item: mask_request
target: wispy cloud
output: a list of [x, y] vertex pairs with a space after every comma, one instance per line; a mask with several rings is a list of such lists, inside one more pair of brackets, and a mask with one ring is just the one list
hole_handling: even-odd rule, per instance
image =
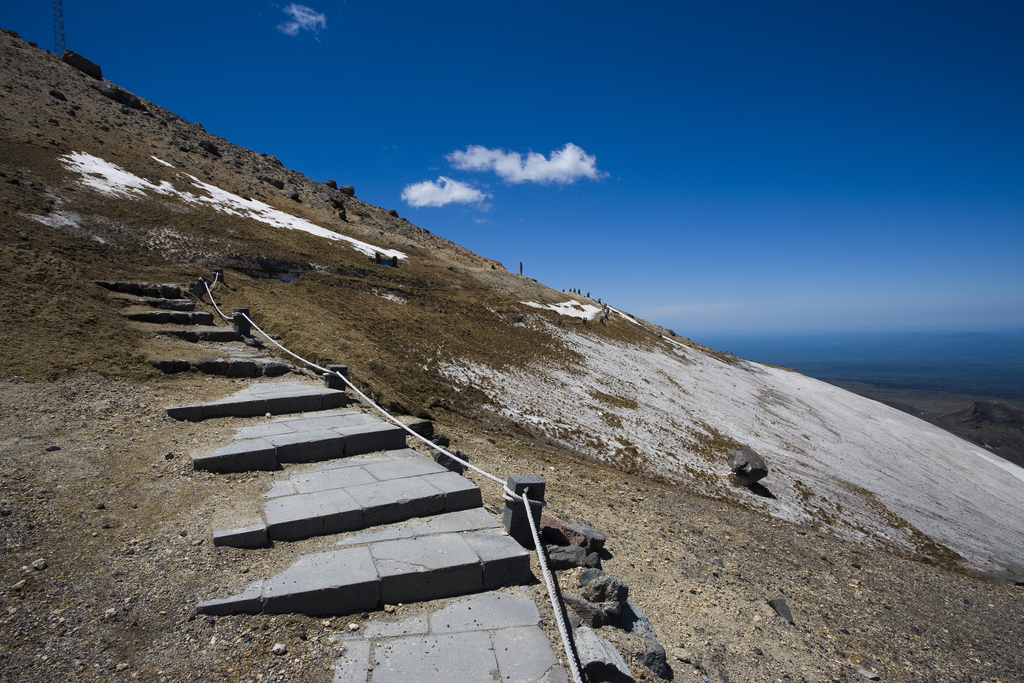
[[404, 188], [400, 198], [412, 207], [439, 207], [452, 203], [470, 204], [482, 202], [491, 195], [484, 193], [468, 184], [448, 178], [440, 175], [436, 181], [427, 180], [409, 185]]
[[310, 30], [316, 33], [322, 28], [327, 29], [325, 14], [317, 12], [308, 6], [292, 3], [284, 7], [283, 11], [293, 18], [278, 25], [277, 29], [289, 36], [296, 36], [302, 30]]
[[609, 175], [596, 168], [596, 156], [588, 154], [574, 143], [568, 143], [560, 150], [551, 151], [549, 158], [530, 150], [524, 159], [520, 153], [498, 149], [489, 149], [479, 145], [470, 145], [464, 150], [457, 150], [447, 155], [446, 158], [455, 169], [470, 171], [492, 171], [508, 183], [515, 184], [526, 182], [570, 184], [581, 178], [599, 179]]

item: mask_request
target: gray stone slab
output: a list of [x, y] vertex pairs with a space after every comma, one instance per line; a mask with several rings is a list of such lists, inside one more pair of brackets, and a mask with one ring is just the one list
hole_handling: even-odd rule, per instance
[[266, 394], [265, 399], [268, 412], [273, 415], [317, 411], [321, 410], [322, 402], [321, 392], [317, 390], [305, 390], [286, 393]]
[[196, 335], [200, 341], [213, 342], [226, 342], [239, 341], [240, 337], [231, 329], [204, 329], [191, 334]]
[[346, 427], [334, 430], [346, 437], [346, 455], [355, 455], [385, 450], [393, 450], [407, 447], [404, 430], [395, 425], [383, 423], [373, 423]]
[[315, 536], [354, 530], [364, 527], [362, 507], [342, 489], [333, 490], [275, 498], [264, 503], [264, 512], [270, 538], [274, 540], [297, 540]]
[[366, 683], [372, 643], [368, 640], [360, 639], [353, 639], [345, 643], [345, 650], [342, 655], [334, 664], [335, 673], [331, 683]]
[[299, 493], [295, 487], [290, 481], [284, 480], [274, 481], [270, 490], [264, 494], [264, 498], [275, 498], [283, 496], [292, 495]]
[[371, 415], [366, 415], [367, 420], [355, 421], [354, 417], [364, 415], [361, 413], [339, 414], [324, 415], [317, 413], [312, 415], [288, 420], [284, 422], [297, 431], [310, 431], [341, 428], [353, 426], [360, 424], [378, 423], [383, 424], [382, 420]]
[[276, 447], [278, 461], [282, 463], [299, 463], [318, 462], [343, 457], [345, 450], [345, 437], [333, 431], [323, 430], [319, 431], [295, 432], [264, 437], [267, 441]]
[[284, 434], [293, 433], [295, 432], [287, 423], [277, 422], [269, 422], [261, 424], [248, 426], [236, 429], [235, 439], [262, 438]]
[[265, 414], [268, 410], [266, 401], [258, 398], [228, 398], [205, 404], [203, 408], [203, 419], [207, 419], [223, 417], [253, 417]]
[[384, 482], [379, 482], [343, 489], [362, 507], [364, 527], [371, 527], [444, 512], [445, 508], [444, 493], [421, 478], [414, 477]]
[[363, 630], [364, 638], [389, 638], [428, 634], [429, 621], [426, 613], [419, 613], [402, 620], [394, 622], [374, 621], [368, 622]]
[[501, 525], [482, 507], [438, 515], [418, 520], [409, 521], [408, 525], [413, 535], [422, 536], [444, 533], [452, 533], [488, 529], [500, 529]]
[[264, 582], [262, 596], [264, 613], [284, 613], [299, 612], [312, 616], [331, 614], [343, 614], [376, 609], [380, 603], [380, 585], [374, 561], [366, 547], [356, 547], [303, 556], [284, 572]]
[[530, 553], [519, 545], [516, 541], [500, 529], [464, 533], [463, 538], [480, 558], [482, 562], [484, 589], [491, 590], [505, 586], [524, 585], [531, 582], [533, 578], [530, 566]]
[[497, 630], [492, 635], [492, 642], [500, 673], [500, 680], [504, 682], [539, 682], [557, 666], [564, 676], [564, 669], [558, 666], [558, 662], [547, 636], [535, 623], [534, 625]]
[[417, 602], [478, 592], [484, 584], [479, 557], [457, 533], [415, 539], [386, 541], [368, 546], [374, 559], [380, 579], [381, 601], [390, 604]]
[[480, 630], [490, 630], [539, 625], [540, 619], [539, 612], [533, 600], [527, 597], [513, 595], [505, 593], [490, 592], [459, 599], [454, 601], [445, 608], [430, 615], [430, 631], [436, 634]]
[[255, 525], [229, 530], [213, 532], [213, 541], [215, 546], [225, 546], [241, 548], [255, 548], [267, 546], [269, 540], [267, 526], [262, 522]]
[[394, 451], [377, 454], [373, 454], [372, 457], [362, 456], [347, 456], [346, 459], [330, 461], [324, 463], [319, 466], [319, 470], [324, 471], [356, 467], [362, 467], [369, 464], [384, 462], [389, 462], [403, 458], [398, 454], [404, 451]]
[[443, 473], [425, 476], [422, 479], [443, 491], [445, 495], [445, 510], [451, 512], [476, 508], [482, 506], [481, 491], [475, 483], [461, 475], [451, 472]]
[[173, 419], [181, 421], [185, 421], [198, 422], [204, 419], [203, 405], [186, 405], [188, 406], [169, 407], [165, 409], [166, 414]]
[[381, 541], [411, 538], [413, 537], [413, 533], [407, 525], [391, 525], [377, 531], [361, 531], [348, 538], [337, 541], [335, 545], [340, 546], [363, 545], [374, 543]]
[[249, 614], [257, 614], [261, 612], [263, 607], [261, 599], [263, 582], [256, 582], [249, 585], [242, 593], [223, 599], [214, 599], [201, 602], [197, 608], [198, 613], [212, 615]]
[[262, 396], [269, 394], [277, 394], [314, 389], [311, 385], [301, 382], [264, 382], [251, 385], [236, 393], [241, 395]]
[[232, 443], [216, 450], [211, 454], [205, 456], [193, 457], [193, 465], [195, 469], [216, 472], [237, 472], [257, 470], [270, 471], [277, 469], [278, 465], [276, 450], [270, 443], [261, 439], [252, 439]]
[[366, 470], [376, 478], [382, 481], [411, 477], [418, 477], [431, 474], [441, 474], [449, 472], [445, 468], [439, 465], [431, 459], [422, 456], [417, 460], [399, 460], [364, 466]]
[[290, 481], [297, 492], [304, 493], [341, 488], [353, 487], [376, 482], [377, 480], [362, 467], [349, 467], [324, 470], [318, 470], [308, 473], [292, 475]]
[[489, 634], [481, 631], [455, 634], [401, 638], [377, 644], [372, 657], [374, 668], [372, 675], [372, 683], [407, 683], [412, 680], [422, 683], [478, 683], [482, 681], [493, 681], [498, 669]]

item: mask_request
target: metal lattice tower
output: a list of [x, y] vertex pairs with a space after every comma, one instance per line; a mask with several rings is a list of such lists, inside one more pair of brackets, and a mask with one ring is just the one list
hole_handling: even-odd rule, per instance
[[55, 54], [59, 57], [63, 55], [65, 48], [65, 42], [64, 27], [62, 5], [62, 0], [54, 0], [53, 4], [54, 20], [54, 40]]

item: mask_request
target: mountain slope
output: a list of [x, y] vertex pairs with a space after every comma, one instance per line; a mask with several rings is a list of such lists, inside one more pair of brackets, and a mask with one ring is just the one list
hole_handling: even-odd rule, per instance
[[[1018, 581], [1024, 579], [1024, 483], [1021, 470], [926, 423], [799, 374], [719, 353], [583, 297], [556, 292], [357, 198], [285, 168], [271, 157], [238, 147], [148, 101], [109, 99], [83, 74], [7, 34], [0, 36], [4, 67], [0, 107], [0, 327], [3, 331], [4, 420], [5, 500], [24, 496], [26, 508], [61, 480], [76, 491], [49, 523], [70, 543], [81, 533], [62, 521], [95, 517], [96, 488], [117, 489], [148, 516], [124, 521], [147, 535], [178, 535], [165, 520], [192, 520], [224, 503], [172, 460], [160, 462], [174, 480], [150, 481], [151, 455], [215, 440], [218, 426], [203, 426], [187, 437], [165, 436], [156, 402], [224, 394], [230, 382], [158, 374], [148, 363], [170, 347], [123, 318], [94, 280], [188, 281], [224, 266], [227, 287], [217, 289], [221, 308], [249, 307], [255, 320], [300, 354], [318, 361], [347, 363], [354, 379], [393, 410], [433, 418], [496, 474], [546, 471], [554, 512], [591, 520], [617, 535], [615, 568], [647, 602], [657, 627], [694, 647], [706, 640], [705, 665], [748, 681], [759, 668], [740, 669], [710, 640], [716, 629], [729, 630], [737, 641], [765, 637], [757, 608], [784, 586], [811, 626], [758, 639], [776, 663], [763, 670], [794, 672], [806, 663], [825, 681], [837, 657], [859, 662], [865, 650], [883, 648], [892, 673], [912, 646], [887, 642], [931, 621], [945, 623], [949, 604], [962, 590], [1000, 611], [984, 647], [1003, 672], [1019, 669], [1019, 654], [1000, 649], [1024, 611], [1020, 598], [957, 572]], [[766, 456], [773, 471], [757, 493], [734, 485], [725, 462], [726, 451], [743, 442]], [[37, 472], [34, 457], [42, 440], [78, 426], [72, 437], [93, 460], [49, 457]], [[224, 556], [209, 557], [206, 565], [175, 570], [174, 579], [191, 590], [226, 577]], [[881, 606], [911, 602], [923, 583], [939, 586], [934, 601], [896, 619]], [[120, 461], [87, 449], [114, 442], [111, 413], [122, 423]], [[855, 631], [862, 599], [885, 637]], [[949, 635], [929, 634], [958, 661], [971, 654]], [[870, 563], [880, 573], [861, 587], [851, 572]], [[398, 268], [377, 265], [368, 254], [399, 255]], [[714, 552], [737, 574], [720, 575], [708, 562]], [[810, 654], [828, 647], [828, 655], [787, 653], [794, 636]], [[261, 496], [258, 480], [238, 480], [237, 488]], [[971, 614], [972, 629], [980, 634], [988, 616]], [[50, 404], [76, 419], [61, 427]], [[842, 626], [836, 625], [827, 604], [842, 606]], [[946, 654], [927, 654], [917, 666], [932, 665]], [[145, 626], [172, 638], [154, 616]], [[132, 486], [137, 479], [155, 487], [148, 495]], [[82, 471], [61, 479], [68, 462]], [[5, 569], [12, 578], [21, 568], [12, 560]]]

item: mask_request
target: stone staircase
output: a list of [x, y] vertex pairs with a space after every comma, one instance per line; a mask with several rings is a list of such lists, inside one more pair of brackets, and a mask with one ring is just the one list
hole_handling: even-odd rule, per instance
[[[319, 616], [381, 611], [379, 619], [365, 621], [363, 630], [338, 635], [346, 647], [334, 666], [334, 683], [405, 681], [569, 681], [566, 671], [558, 662], [533, 600], [514, 587], [535, 583], [529, 554], [484, 507], [477, 484], [406, 445], [406, 430], [349, 406], [353, 403], [339, 378], [325, 375], [326, 387], [298, 381], [261, 381], [213, 402], [166, 408], [168, 416], [188, 423], [223, 417], [252, 418], [254, 423], [237, 428], [233, 441], [211, 452], [193, 454], [194, 469], [213, 472], [284, 471], [262, 498], [262, 519], [246, 527], [213, 531], [214, 546], [242, 549], [263, 547], [322, 536], [329, 549], [299, 556], [285, 571], [258, 580], [236, 595], [211, 596], [197, 605], [198, 613], [208, 615], [302, 613]], [[190, 342], [210, 342], [227, 357], [152, 361], [163, 372], [195, 371], [240, 378], [273, 377], [295, 369], [289, 361], [266, 357], [245, 329], [217, 327], [213, 314], [195, 310], [197, 301], [183, 297], [180, 286], [99, 282], [125, 303], [124, 316], [149, 332]], [[419, 434], [432, 435], [432, 424], [422, 420], [409, 425]], [[345, 374], [345, 366], [328, 366]]]
[[242, 528], [214, 532], [215, 545], [246, 548], [319, 536], [355, 532], [337, 541], [335, 550], [301, 556], [284, 572], [252, 584], [240, 594], [203, 601], [197, 609], [206, 614], [299, 612], [313, 615], [349, 613], [381, 609], [387, 604], [421, 602], [532, 582], [529, 555], [482, 506], [480, 491], [476, 484], [406, 446], [406, 431], [369, 414], [334, 407], [349, 400], [344, 392], [296, 382], [257, 383], [215, 402], [166, 409], [170, 416], [187, 421], [225, 416], [250, 417], [277, 413], [283, 417], [236, 429], [235, 441], [209, 454], [193, 456], [194, 467], [218, 472], [278, 469], [282, 464], [323, 463], [317, 468], [286, 472], [265, 495], [262, 522]]

